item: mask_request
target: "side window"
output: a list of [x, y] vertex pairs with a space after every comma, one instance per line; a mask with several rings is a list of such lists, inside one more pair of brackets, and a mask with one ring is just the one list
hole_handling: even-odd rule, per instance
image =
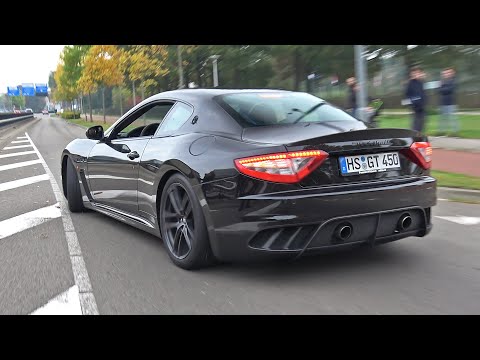
[[178, 102], [169, 114], [168, 116], [162, 124], [160, 128], [159, 133], [169, 132], [177, 130], [186, 122], [193, 113], [193, 108], [190, 106], [180, 102]]
[[134, 114], [125, 122], [117, 127], [112, 135], [112, 139], [119, 138], [129, 138], [149, 136], [153, 136], [167, 114], [173, 106], [173, 103], [158, 103], [151, 106], [148, 106], [140, 110]]

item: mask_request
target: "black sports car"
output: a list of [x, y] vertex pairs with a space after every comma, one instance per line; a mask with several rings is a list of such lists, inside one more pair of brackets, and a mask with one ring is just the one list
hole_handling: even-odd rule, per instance
[[104, 132], [100, 125], [86, 130], [87, 139], [76, 139], [67, 146], [62, 155], [62, 176], [63, 190], [72, 212], [93, 209], [161, 237], [173, 262], [182, 268], [191, 269], [204, 266], [217, 260], [232, 261], [288, 257], [293, 258], [330, 249], [360, 245], [374, 245], [412, 236], [423, 237], [431, 231], [431, 207], [436, 204], [436, 180], [430, 176], [432, 150], [427, 138], [416, 132], [405, 129], [367, 129], [365, 124], [319, 98], [305, 93], [269, 90], [241, 90], [191, 89], [160, 93], [137, 105]]

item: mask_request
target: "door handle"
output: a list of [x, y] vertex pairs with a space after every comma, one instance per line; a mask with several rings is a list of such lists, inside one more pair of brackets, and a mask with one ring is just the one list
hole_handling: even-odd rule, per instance
[[140, 157], [141, 156], [137, 153], [139, 152], [134, 151], [132, 152], [131, 152], [127, 155], [129, 159], [133, 160]]

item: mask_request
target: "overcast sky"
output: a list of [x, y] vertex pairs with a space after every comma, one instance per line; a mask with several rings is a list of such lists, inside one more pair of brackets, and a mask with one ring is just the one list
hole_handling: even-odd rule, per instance
[[48, 79], [49, 73], [55, 69], [59, 60], [59, 56], [64, 46], [65, 45], [0, 45], [0, 93], [7, 93], [7, 86], [16, 86], [25, 83], [48, 83]]

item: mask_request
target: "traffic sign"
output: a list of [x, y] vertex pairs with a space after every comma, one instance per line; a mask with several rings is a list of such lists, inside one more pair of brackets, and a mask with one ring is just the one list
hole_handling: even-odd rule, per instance
[[22, 84], [22, 92], [23, 96], [35, 96], [35, 89], [34, 84]]
[[48, 88], [46, 84], [35, 84], [35, 89], [36, 95], [40, 96], [44, 96], [48, 95]]
[[10, 96], [20, 96], [20, 91], [18, 87], [8, 86], [7, 89], [7, 95]]

